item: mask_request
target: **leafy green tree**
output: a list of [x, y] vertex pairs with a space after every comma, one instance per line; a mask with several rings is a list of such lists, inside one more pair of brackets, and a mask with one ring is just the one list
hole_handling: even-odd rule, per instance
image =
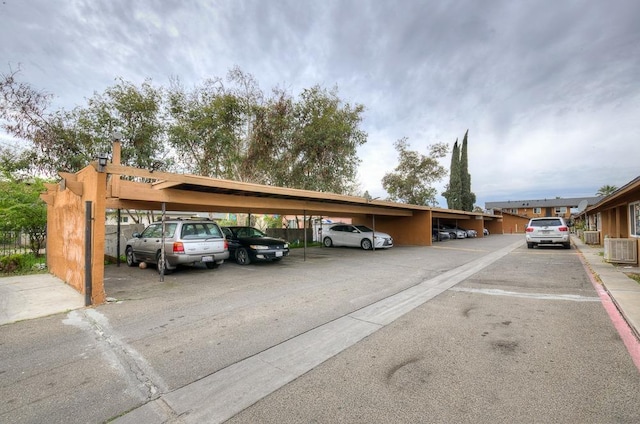
[[338, 96], [337, 87], [330, 91], [316, 86], [302, 91], [299, 102], [293, 103], [291, 127], [284, 127], [284, 134], [291, 137], [283, 137], [284, 145], [280, 144], [277, 150], [272, 152], [271, 168], [276, 170], [276, 179], [273, 184], [296, 188], [327, 192], [344, 193], [350, 189], [352, 181], [356, 179], [357, 171], [360, 161], [357, 155], [357, 148], [366, 142], [366, 133], [359, 129], [364, 107], [357, 104], [353, 106], [343, 102]]
[[28, 84], [18, 81], [16, 72], [0, 77], [0, 117], [3, 129], [11, 135], [23, 141], [25, 148], [32, 150], [34, 155], [32, 165], [35, 170], [53, 176], [59, 171], [76, 172], [102, 153], [111, 151], [112, 135], [114, 131], [122, 132], [122, 160], [124, 164], [153, 169], [165, 167], [168, 163], [163, 143], [162, 100], [162, 90], [155, 88], [147, 81], [139, 87], [122, 80], [116, 85], [105, 90], [103, 94], [94, 94], [85, 108], [77, 107], [70, 111], [62, 109], [52, 112], [48, 112], [52, 96], [35, 89]]
[[418, 205], [437, 205], [436, 196], [437, 190], [430, 185], [446, 177], [447, 170], [437, 160], [447, 155], [448, 147], [445, 143], [439, 143], [429, 146], [429, 156], [422, 155], [416, 151], [409, 150], [409, 145], [406, 138], [401, 138], [394, 145], [399, 155], [399, 163], [393, 172], [385, 174], [382, 181], [383, 187], [389, 195], [389, 200]]
[[203, 85], [196, 87], [187, 94], [182, 87], [174, 84], [168, 96], [169, 112], [173, 122], [168, 127], [169, 142], [175, 149], [182, 160], [181, 164], [189, 172], [200, 175], [222, 178], [242, 180], [242, 176], [236, 172], [238, 168], [237, 164], [241, 159], [241, 142], [238, 135], [242, 120], [239, 99], [233, 95], [225, 93], [220, 85], [214, 80], [207, 80]]
[[46, 205], [40, 198], [40, 193], [45, 190], [44, 183], [45, 181], [41, 179], [34, 179], [27, 181], [22, 181], [4, 178], [0, 182], [0, 230], [7, 231], [23, 230], [29, 235], [30, 243], [30, 247], [35, 256], [39, 256], [40, 249], [43, 247], [46, 233]]
[[600, 187], [597, 193], [596, 192], [596, 196], [607, 196], [618, 190], [618, 187], [617, 187], [613, 185], [605, 185], [601, 187]]
[[229, 72], [227, 80], [211, 79], [187, 92], [177, 81], [167, 90], [154, 87], [149, 80], [138, 86], [121, 79], [102, 93], [94, 93], [85, 107], [47, 112], [52, 97], [17, 80], [16, 73], [1, 76], [0, 85], [0, 123], [5, 131], [24, 142], [26, 149], [34, 153], [31, 163], [33, 169], [54, 176], [60, 171], [76, 172], [102, 153], [110, 152], [114, 132], [122, 133], [122, 164], [149, 169], [177, 169], [201, 175], [295, 188], [350, 194], [357, 189], [354, 183], [359, 163], [357, 148], [366, 142], [366, 133], [359, 128], [364, 110], [363, 105], [346, 103], [339, 98], [337, 89], [327, 90], [317, 86], [303, 90], [298, 100], [276, 88], [271, 97], [265, 96], [252, 76], [235, 67]]

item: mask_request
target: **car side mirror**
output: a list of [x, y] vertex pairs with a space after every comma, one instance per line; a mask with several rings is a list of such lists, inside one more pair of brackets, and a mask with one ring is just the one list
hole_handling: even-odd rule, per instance
[[140, 238], [141, 234], [137, 232], [134, 232], [132, 235], [133, 238]]

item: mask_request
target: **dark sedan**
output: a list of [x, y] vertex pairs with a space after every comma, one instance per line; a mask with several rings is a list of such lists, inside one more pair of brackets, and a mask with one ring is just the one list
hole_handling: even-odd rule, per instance
[[236, 262], [241, 265], [246, 265], [254, 261], [278, 261], [289, 254], [289, 245], [287, 241], [282, 239], [270, 237], [261, 231], [255, 228], [246, 226], [228, 226], [222, 228], [227, 240], [230, 257], [235, 258]]

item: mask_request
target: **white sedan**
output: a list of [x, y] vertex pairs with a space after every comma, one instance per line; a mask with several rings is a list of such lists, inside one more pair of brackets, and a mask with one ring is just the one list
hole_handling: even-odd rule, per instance
[[376, 249], [393, 247], [393, 238], [388, 234], [373, 230], [368, 227], [363, 225], [339, 224], [332, 226], [323, 233], [323, 243], [325, 247], [340, 246], [360, 247], [365, 250], [373, 249], [373, 242], [375, 238], [375, 247]]

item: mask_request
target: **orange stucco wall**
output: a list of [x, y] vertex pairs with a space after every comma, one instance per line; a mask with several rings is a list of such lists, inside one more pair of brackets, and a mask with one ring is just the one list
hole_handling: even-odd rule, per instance
[[529, 219], [525, 217], [522, 217], [506, 214], [502, 216], [502, 223], [503, 233], [506, 234], [524, 233]]
[[105, 208], [106, 174], [98, 172], [90, 165], [75, 175], [77, 181], [82, 183], [83, 191], [81, 196], [66, 188], [63, 191], [59, 185], [57, 190], [49, 190], [52, 199], [47, 203], [47, 264], [51, 273], [61, 279], [81, 293], [85, 294], [85, 278], [87, 271], [85, 267], [85, 205], [87, 201], [92, 201], [92, 244], [91, 273], [92, 289], [91, 304], [99, 304], [105, 302], [104, 281]]
[[[431, 228], [431, 211], [414, 211], [413, 216], [407, 217], [379, 216], [375, 216], [375, 230], [390, 234], [394, 240], [394, 245], [411, 245], [428, 246], [432, 245]], [[373, 217], [370, 215], [364, 216], [353, 217], [354, 224], [362, 224], [373, 227]]]

